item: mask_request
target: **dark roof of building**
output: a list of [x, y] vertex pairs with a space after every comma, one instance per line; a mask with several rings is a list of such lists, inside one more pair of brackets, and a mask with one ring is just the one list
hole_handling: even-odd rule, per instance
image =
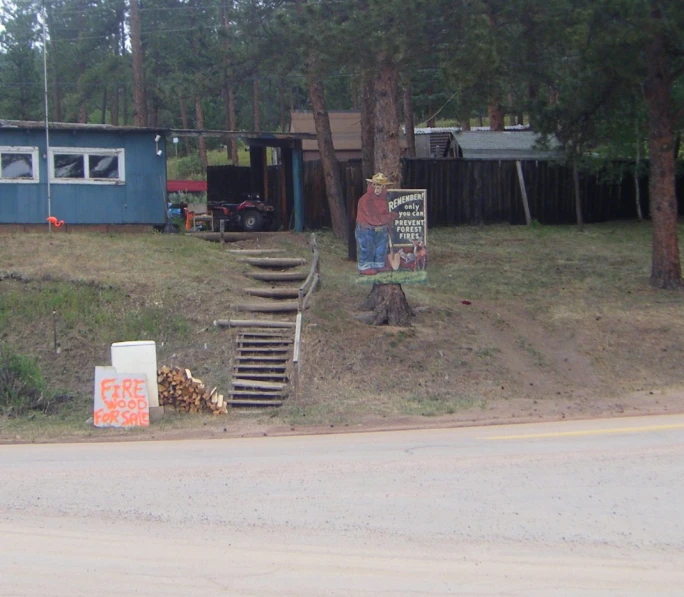
[[[361, 151], [361, 115], [359, 111], [328, 111], [334, 149], [338, 151]], [[292, 111], [290, 129], [293, 134], [308, 134], [314, 136], [304, 140], [302, 146], [304, 151], [319, 151], [313, 114], [311, 111]], [[402, 131], [400, 142], [401, 147], [406, 147], [405, 136]]]
[[[258, 140], [280, 140], [303, 139], [315, 139], [315, 134], [298, 134], [274, 132], [235, 131], [200, 129], [181, 129], [165, 127], [149, 127], [115, 126], [107, 124], [89, 124], [53, 122], [49, 121], [49, 130], [116, 132], [144, 132], [167, 135], [193, 137], [222, 137], [226, 138], [235, 137]], [[0, 119], [0, 129], [5, 128], [39, 129], [45, 130], [45, 121], [28, 121], [6, 120]]]
[[464, 158], [511, 159], [551, 159], [559, 156], [559, 143], [554, 138], [550, 139], [547, 148], [541, 145], [542, 137], [537, 133], [529, 131], [508, 131], [504, 132], [488, 131], [464, 131], [454, 134], [454, 139], [460, 148]]

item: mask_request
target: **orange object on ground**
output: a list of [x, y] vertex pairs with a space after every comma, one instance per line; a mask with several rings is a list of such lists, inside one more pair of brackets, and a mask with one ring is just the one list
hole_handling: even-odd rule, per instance
[[58, 220], [55, 216], [51, 216], [47, 218], [45, 220], [56, 227], [60, 227], [66, 223], [62, 220]]

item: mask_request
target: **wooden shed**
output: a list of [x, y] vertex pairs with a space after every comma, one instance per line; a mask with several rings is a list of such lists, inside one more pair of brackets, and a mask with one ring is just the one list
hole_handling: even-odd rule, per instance
[[[336, 156], [339, 161], [357, 160], [362, 158], [361, 135], [361, 113], [357, 111], [328, 111], [330, 124]], [[290, 115], [291, 119], [290, 133], [301, 133], [316, 134], [315, 124], [312, 111], [292, 111]], [[320, 153], [316, 137], [303, 141], [303, 158], [305, 162], [320, 159]], [[403, 152], [407, 149], [407, 144], [405, 136], [402, 132], [400, 139], [400, 146]]]

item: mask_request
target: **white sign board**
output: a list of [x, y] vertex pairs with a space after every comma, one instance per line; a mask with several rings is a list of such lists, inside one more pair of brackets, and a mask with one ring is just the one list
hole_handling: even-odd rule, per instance
[[147, 388], [147, 375], [139, 373], [127, 373], [119, 372], [113, 367], [99, 366], [95, 368], [94, 405], [93, 422], [96, 427], [120, 427], [149, 426], [149, 402]]

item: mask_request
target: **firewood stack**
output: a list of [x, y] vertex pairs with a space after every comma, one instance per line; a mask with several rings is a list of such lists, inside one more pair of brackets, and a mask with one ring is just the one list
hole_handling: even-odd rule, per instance
[[159, 405], [170, 405], [180, 412], [198, 413], [203, 412], [210, 412], [215, 415], [227, 414], [227, 405], [224, 401], [223, 395], [218, 393], [216, 386], [211, 390], [207, 389], [201, 380], [193, 377], [190, 370], [176, 367], [170, 368], [163, 365], [158, 371]]

